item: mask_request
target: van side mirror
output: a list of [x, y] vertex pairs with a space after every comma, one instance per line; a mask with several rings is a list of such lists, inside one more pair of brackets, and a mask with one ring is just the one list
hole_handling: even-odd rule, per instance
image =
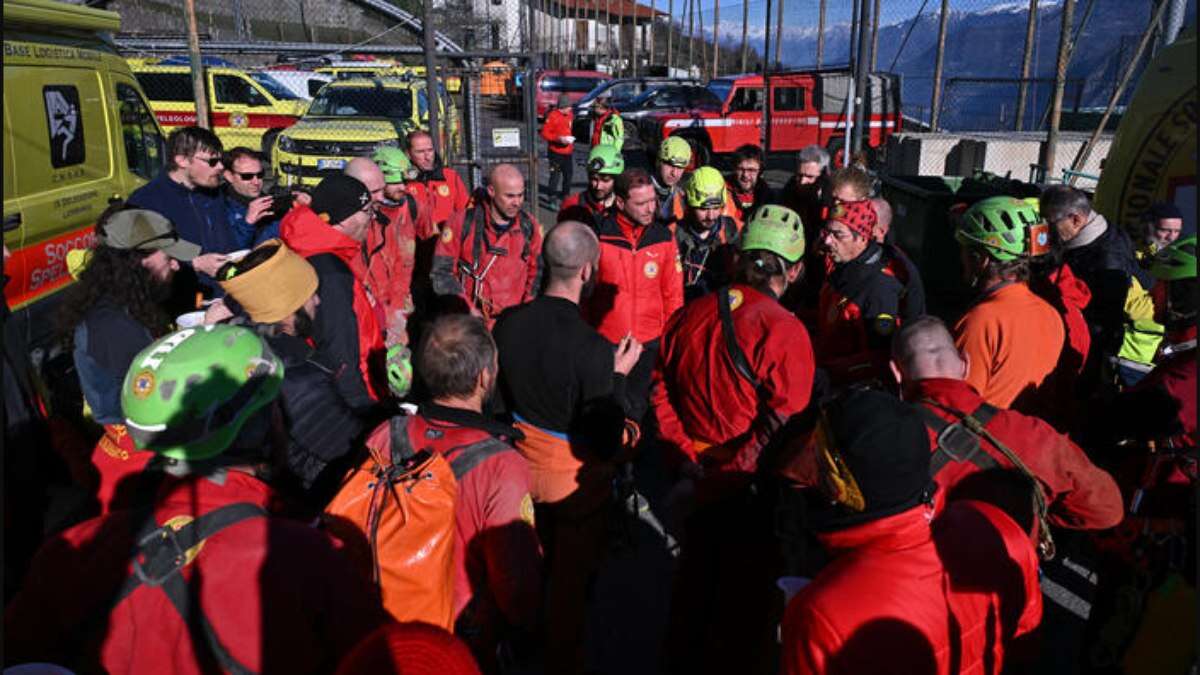
[[312, 79], [307, 82], [308, 96], [315, 98], [326, 83], [325, 81], [317, 79]]

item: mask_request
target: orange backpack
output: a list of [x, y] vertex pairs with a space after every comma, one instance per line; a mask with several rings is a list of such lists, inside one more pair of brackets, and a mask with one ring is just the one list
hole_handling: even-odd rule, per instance
[[363, 570], [368, 569], [381, 594], [384, 607], [397, 621], [422, 621], [453, 631], [454, 548], [457, 483], [450, 465], [440, 453], [429, 449], [414, 450], [408, 438], [409, 416], [397, 416], [375, 430], [367, 440], [368, 458], [348, 475], [327, 509], [325, 518], [331, 532], [346, 542], [346, 551]]

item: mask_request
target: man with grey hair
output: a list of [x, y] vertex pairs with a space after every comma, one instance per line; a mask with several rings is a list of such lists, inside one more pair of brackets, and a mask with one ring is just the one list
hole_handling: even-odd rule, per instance
[[1103, 373], [1112, 363], [1122, 349], [1125, 338], [1127, 321], [1153, 319], [1153, 304], [1137, 276], [1138, 268], [1131, 241], [1126, 233], [1108, 223], [1103, 215], [1093, 211], [1085, 193], [1068, 185], [1054, 185], [1044, 191], [1040, 199], [1040, 215], [1051, 227], [1063, 249], [1063, 259], [1075, 275], [1086, 283], [1093, 296], [1083, 312], [1092, 333], [1092, 346], [1080, 382], [1081, 391], [1091, 391], [1104, 380]]
[[615, 347], [581, 318], [579, 299], [589, 293], [598, 272], [600, 246], [596, 233], [578, 221], [563, 221], [546, 236], [544, 254], [549, 280], [543, 295], [502, 315], [493, 331], [499, 351], [501, 398], [523, 435], [515, 444], [529, 465], [536, 520], [548, 558], [545, 619], [546, 673], [580, 672], [583, 664], [583, 629], [588, 585], [605, 548], [613, 480], [619, 448], [636, 442], [636, 426], [625, 422], [630, 408], [625, 397], [625, 379], [642, 354], [642, 345], [628, 335]]
[[[1028, 503], [1008, 494], [1009, 482], [996, 482], [996, 469], [1014, 469], [1014, 465], [997, 441], [1017, 456], [1045, 491], [1048, 522], [1056, 527], [1087, 530], [1111, 528], [1120, 522], [1124, 514], [1121, 495], [1113, 478], [1091, 462], [1081, 448], [1041, 419], [992, 406], [964, 379], [968, 365], [944, 322], [928, 315], [903, 327], [893, 341], [891, 368], [901, 383], [904, 399], [918, 403], [928, 428], [932, 451], [931, 472], [938, 485], [938, 500], [984, 496], [1011, 513], [1018, 509], [1027, 512], [1017, 521], [1028, 520]], [[945, 448], [956, 436], [942, 433], [949, 425], [960, 424], [967, 415], [979, 422], [987, 434], [971, 433], [978, 449], [964, 454], [961, 447]]]
[[[797, 212], [805, 226], [806, 241], [815, 242], [817, 238], [816, 234], [823, 222], [822, 213], [825, 207], [831, 205], [831, 195], [829, 179], [830, 155], [823, 147], [811, 145], [804, 148], [798, 153], [795, 174], [778, 193], [778, 203]], [[816, 270], [814, 266], [810, 265], [810, 271]]]

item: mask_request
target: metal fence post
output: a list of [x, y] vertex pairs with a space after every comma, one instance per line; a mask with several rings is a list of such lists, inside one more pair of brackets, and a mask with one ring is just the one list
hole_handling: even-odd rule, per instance
[[1071, 31], [1073, 20], [1075, 0], [1065, 0], [1062, 15], [1062, 23], [1059, 42], [1056, 74], [1050, 111], [1049, 128], [1041, 160], [1041, 170], [1046, 181], [1053, 172], [1058, 139], [1066, 72], [1070, 53]]
[[441, 145], [439, 135], [439, 107], [441, 98], [437, 83], [437, 75], [435, 71], [434, 52], [434, 35], [432, 19], [432, 0], [423, 0], [422, 30], [425, 68], [426, 66], [426, 94], [429, 112], [429, 129], [435, 153], [441, 152]]
[[[762, 62], [762, 71], [764, 87], [764, 92], [769, 96], [770, 90], [769, 74], [770, 70], [771, 30], [772, 0], [766, 0], [764, 20], [764, 48]], [[762, 128], [760, 134], [761, 146], [765, 157], [769, 156], [771, 136], [769, 106], [764, 104]]]
[[[821, 67], [823, 63], [825, 34], [826, 10], [826, 0], [819, 0], [818, 7], [818, 31], [816, 49], [815, 63], [817, 68]], [[782, 15], [782, 0], [781, 1], [781, 10], [780, 14]]]
[[[858, 100], [855, 109], [855, 124], [856, 132], [851, 140], [851, 153], [856, 154], [862, 150], [864, 133], [868, 133], [864, 112], [870, 101], [870, 89], [868, 84], [869, 58], [867, 52], [869, 48], [868, 17], [870, 6], [869, 0], [861, 0], [859, 12], [858, 47], [854, 64], [856, 72], [856, 88]], [[849, 165], [849, 157], [847, 157], [846, 165]]]
[[196, 125], [206, 129], [210, 129], [210, 122], [206, 94], [206, 89], [203, 65], [200, 49], [194, 0], [186, 0], [185, 7], [188, 29], [188, 42], [190, 58], [193, 93], [196, 109]]
[[941, 7], [935, 65], [931, 110], [930, 131], [938, 132], [941, 102], [945, 45], [949, 11], [948, 6], [948, 0], [942, 0]]
[[1035, 40], [1038, 10], [1038, 0], [1030, 0], [1029, 14], [1027, 22], [1025, 42], [1022, 61], [1021, 77], [1016, 108], [1014, 130], [1018, 131], [1022, 130], [1027, 103], [1028, 91], [1028, 80], [1032, 63], [1032, 57]]

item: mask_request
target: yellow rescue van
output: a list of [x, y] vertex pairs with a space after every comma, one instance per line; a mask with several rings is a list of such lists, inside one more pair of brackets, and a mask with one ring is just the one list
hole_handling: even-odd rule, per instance
[[109, 35], [120, 28], [117, 13], [45, 0], [4, 0], [3, 190], [4, 242], [11, 255], [6, 264], [5, 298], [32, 344], [53, 335], [52, 300], [56, 292], [71, 282], [64, 262], [68, 250], [89, 247], [94, 241], [94, 225], [101, 212], [162, 171], [165, 152], [164, 136], [131, 70], [112, 44]]

